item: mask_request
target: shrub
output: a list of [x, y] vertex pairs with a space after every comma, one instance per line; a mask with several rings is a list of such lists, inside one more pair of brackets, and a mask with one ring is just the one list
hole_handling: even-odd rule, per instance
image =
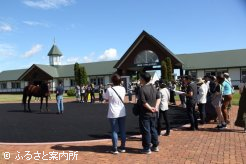
[[74, 88], [69, 88], [71, 89], [67, 90], [67, 96], [75, 96], [76, 95], [75, 90]]

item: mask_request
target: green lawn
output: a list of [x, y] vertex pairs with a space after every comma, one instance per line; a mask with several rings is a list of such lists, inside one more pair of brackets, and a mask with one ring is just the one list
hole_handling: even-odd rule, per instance
[[[0, 102], [21, 102], [22, 100], [22, 94], [0, 94]], [[74, 97], [68, 97], [65, 93], [64, 95], [64, 99], [70, 99], [68, 98], [72, 99]], [[51, 94], [51, 99], [54, 100], [55, 100], [55, 94]], [[32, 101], [33, 100], [36, 98], [32, 97]]]
[[232, 105], [238, 105], [239, 103], [240, 95], [238, 91], [238, 89], [233, 96], [232, 103]]
[[20, 94], [0, 94], [0, 102], [14, 102], [19, 101], [20, 103], [22, 99], [22, 95]]

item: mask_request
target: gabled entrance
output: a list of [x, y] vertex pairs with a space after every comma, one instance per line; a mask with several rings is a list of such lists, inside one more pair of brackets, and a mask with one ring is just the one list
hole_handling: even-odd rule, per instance
[[[46, 81], [51, 80], [53, 79], [52, 75], [49, 74], [47, 70], [46, 72], [45, 69], [41, 69], [43, 68], [39, 65], [33, 64], [29, 69], [20, 76], [18, 80], [25, 81], [29, 81], [27, 82], [36, 84], [40, 83], [42, 81]], [[51, 67], [49, 66], [44, 66], [45, 68], [47, 67]]]
[[126, 76], [130, 76], [136, 74], [136, 72], [140, 71], [153, 70], [160, 70], [160, 64], [166, 57], [170, 58], [174, 69], [180, 69], [180, 75], [184, 74], [183, 73], [182, 67], [183, 63], [177, 58], [175, 56], [170, 50], [154, 37], [146, 32], [144, 30], [129, 48], [121, 58], [116, 64], [114, 67], [120, 75]]

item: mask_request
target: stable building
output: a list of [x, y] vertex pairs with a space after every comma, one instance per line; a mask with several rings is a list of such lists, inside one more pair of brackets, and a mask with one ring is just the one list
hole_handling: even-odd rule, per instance
[[196, 53], [188, 54], [182, 54], [176, 55], [184, 64], [183, 63], [183, 68], [186, 72], [186, 73], [191, 75], [194, 77], [204, 77], [205, 75], [209, 75], [216, 76], [220, 74], [225, 72], [229, 73], [230, 77], [231, 77], [232, 83], [234, 86], [238, 86], [240, 83], [243, 75], [246, 75], [246, 49], [240, 49], [236, 50], [219, 51], [211, 52]]
[[[170, 58], [174, 69], [179, 70], [179, 75], [189, 74], [195, 77], [202, 77], [205, 75], [216, 75], [220, 73], [228, 72], [231, 77], [233, 85], [237, 85], [240, 83], [242, 75], [246, 75], [246, 58], [244, 57], [246, 54], [246, 49], [245, 49], [199, 53], [183, 54], [173, 54], [169, 49], [153, 36], [144, 31], [143, 31], [126, 51], [120, 59], [121, 60], [95, 62], [91, 63], [80, 63], [86, 70], [88, 77], [88, 81], [97, 85], [110, 83], [110, 78], [112, 74], [116, 72], [120, 74], [126, 88], [131, 80], [132, 77], [137, 75], [141, 71], [153, 71], [160, 70], [160, 65], [161, 61], [168, 57]], [[34, 64], [29, 68], [25, 69], [11, 70], [4, 71], [0, 73], [0, 93], [22, 92], [23, 88], [30, 83], [38, 84], [42, 81], [49, 81], [51, 85], [51, 90], [54, 90], [59, 80], [62, 80], [66, 91], [67, 90], [75, 85], [74, 76], [74, 64], [62, 65], [61, 58], [63, 55], [56, 45], [54, 44], [48, 53], [49, 59], [49, 65]]]

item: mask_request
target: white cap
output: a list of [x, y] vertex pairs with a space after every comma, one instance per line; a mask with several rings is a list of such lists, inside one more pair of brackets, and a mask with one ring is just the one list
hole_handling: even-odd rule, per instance
[[224, 73], [224, 75], [229, 77], [229, 73]]

